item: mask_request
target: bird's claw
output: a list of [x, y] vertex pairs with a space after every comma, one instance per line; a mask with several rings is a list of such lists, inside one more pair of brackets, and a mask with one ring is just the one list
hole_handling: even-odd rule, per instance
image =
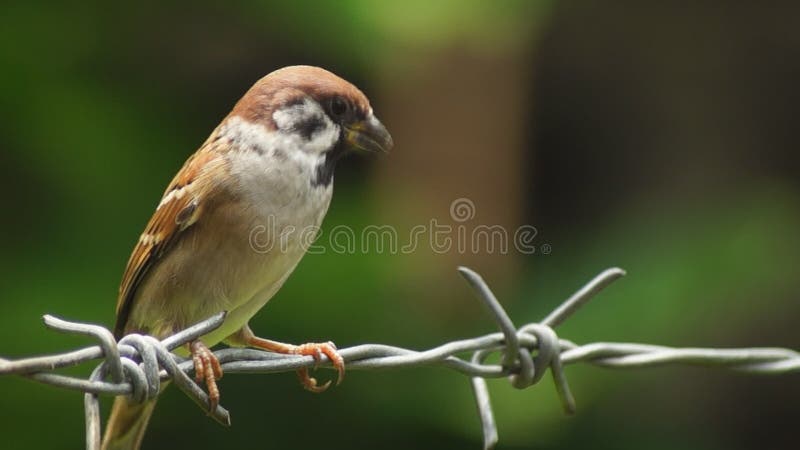
[[[315, 363], [314, 367], [316, 370], [324, 354], [330, 360], [333, 366], [337, 371], [337, 386], [341, 383], [345, 375], [344, 361], [333, 342], [325, 343], [307, 343], [294, 347], [291, 352], [293, 354], [311, 356], [315, 359]], [[317, 385], [317, 380], [309, 375], [307, 368], [297, 369], [298, 378], [305, 389], [315, 393], [320, 393], [325, 391], [331, 384], [330, 380], [321, 385]]]
[[207, 388], [209, 400], [208, 411], [209, 414], [216, 410], [219, 403], [220, 393], [216, 381], [222, 378], [223, 372], [221, 365], [218, 359], [205, 344], [198, 340], [193, 342], [190, 346], [195, 373], [195, 379], [198, 384], [204, 382]]

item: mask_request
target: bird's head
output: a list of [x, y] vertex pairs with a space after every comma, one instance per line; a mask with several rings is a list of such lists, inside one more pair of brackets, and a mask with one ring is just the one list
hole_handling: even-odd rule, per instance
[[350, 150], [380, 153], [388, 152], [393, 145], [392, 137], [384, 126], [375, 116], [366, 96], [352, 84], [326, 70], [311, 66], [290, 66], [275, 71], [260, 79], [242, 98], [234, 108], [229, 117], [237, 117], [252, 124], [261, 125], [269, 132], [276, 135], [276, 142], [291, 143], [292, 147], [311, 156], [325, 157], [330, 164]]

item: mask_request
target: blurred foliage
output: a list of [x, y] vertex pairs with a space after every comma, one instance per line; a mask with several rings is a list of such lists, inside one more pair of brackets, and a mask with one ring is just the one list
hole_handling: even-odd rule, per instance
[[[546, 1], [380, 2], [348, 0], [117, 6], [98, 2], [76, 4], [9, 1], [0, 6], [0, 185], [4, 193], [0, 295], [0, 355], [13, 357], [73, 348], [87, 341], [46, 332], [38, 319], [43, 313], [111, 325], [118, 281], [134, 241], [174, 172], [254, 80], [285, 63], [313, 63], [341, 72], [375, 98], [390, 98], [396, 86], [381, 81], [441, 76], [435, 63], [457, 49], [481, 60], [501, 53], [520, 60], [534, 75], [516, 88], [529, 102], [521, 149], [488, 149], [498, 156], [519, 151], [528, 159], [525, 166], [508, 168], [522, 173], [526, 196], [522, 205], [496, 200], [501, 207], [521, 209], [554, 252], [514, 258], [519, 273], [493, 285], [518, 324], [538, 319], [605, 266], [619, 265], [630, 273], [558, 330], [574, 341], [615, 340], [687, 345], [800, 347], [797, 331], [800, 204], [793, 103], [775, 98], [765, 103], [758, 93], [795, 91], [797, 53], [800, 33], [779, 20], [792, 12], [732, 8], [726, 16], [711, 8], [604, 6], [597, 2], [565, 3]], [[778, 449], [798, 418], [792, 408], [800, 398], [795, 378], [752, 378], [713, 370], [677, 369], [625, 372], [571, 366], [567, 371], [580, 408], [576, 418], [564, 419], [549, 382], [520, 393], [500, 381], [490, 382], [503, 448], [751, 448], [760, 443]], [[225, 377], [222, 381], [223, 403], [233, 412], [233, 429], [216, 427], [173, 388], [162, 399], [146, 439], [146, 448], [168, 448], [178, 436], [186, 446], [340, 448], [477, 447], [480, 431], [467, 379], [440, 368], [397, 372], [349, 372], [345, 384], [319, 397], [301, 391], [293, 375]], [[454, 269], [442, 284], [416, 284], [397, 274], [418, 263], [406, 255], [328, 253], [306, 257], [273, 302], [251, 322], [260, 335], [296, 342], [332, 339], [341, 345], [380, 342], [421, 348], [494, 329], [467, 289], [451, 291], [460, 282]], [[9, 448], [75, 448], [83, 442], [81, 394], [36, 385], [23, 379], [2, 378], [0, 428]], [[342, 224], [358, 228], [384, 220], [381, 211], [396, 198], [374, 190], [373, 167], [392, 171], [393, 156], [381, 161], [346, 160], [337, 177], [337, 191], [323, 230]], [[391, 117], [399, 125], [416, 113], [397, 107]], [[436, 148], [408, 149], [399, 138], [396, 152], [435, 152]], [[743, 45], [723, 45], [744, 30], [749, 33]], [[393, 186], [414, 193], [415, 173], [405, 173], [409, 186]], [[760, 55], [753, 72], [727, 69], [747, 65]], [[474, 268], [488, 271], [494, 262], [478, 260]], [[492, 78], [481, 89], [494, 89]]]
[[[543, 12], [550, 8], [551, 1], [506, 0], [495, 2], [477, 0], [455, 1], [436, 1], [414, 0], [403, 2], [378, 2], [367, 0], [348, 0], [329, 2], [303, 1], [270, 3], [251, 2], [239, 8], [253, 21], [269, 20], [285, 29], [287, 23], [293, 28], [300, 24], [312, 32], [294, 34], [299, 44], [310, 47], [323, 45], [346, 59], [367, 64], [376, 58], [392, 61], [385, 53], [406, 49], [433, 54], [457, 42], [470, 47], [490, 51], [496, 51], [510, 45], [517, 45], [530, 36]], [[332, 37], [326, 41], [317, 40], [320, 35]]]

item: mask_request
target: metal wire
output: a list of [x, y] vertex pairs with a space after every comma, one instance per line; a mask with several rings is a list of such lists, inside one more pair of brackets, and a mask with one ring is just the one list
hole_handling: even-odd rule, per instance
[[[440, 366], [454, 370], [470, 377], [483, 431], [485, 449], [493, 449], [499, 439], [485, 379], [508, 377], [512, 386], [521, 389], [537, 384], [549, 368], [564, 409], [568, 413], [575, 412], [575, 403], [563, 369], [564, 365], [582, 362], [605, 367], [629, 369], [674, 364], [711, 366], [758, 374], [782, 374], [800, 371], [800, 352], [783, 348], [740, 348], [736, 349], [680, 348], [630, 343], [599, 342], [581, 345], [559, 338], [554, 329], [609, 284], [626, 273], [619, 268], [604, 270], [541, 321], [517, 328], [482, 278], [472, 270], [461, 266], [460, 271], [501, 331], [483, 336], [451, 342], [423, 351], [379, 344], [360, 345], [339, 350], [348, 370], [361, 370], [431, 366]], [[192, 361], [169, 352], [212, 331], [223, 323], [226, 313], [221, 313], [161, 341], [149, 336], [131, 334], [115, 342], [112, 334], [101, 326], [65, 321], [48, 315], [43, 318], [49, 328], [68, 333], [88, 335], [97, 340], [99, 345], [59, 354], [29, 358], [12, 361], [0, 358], [0, 374], [16, 374], [39, 382], [85, 392], [86, 446], [88, 450], [99, 449], [101, 438], [99, 394], [127, 395], [137, 402], [156, 397], [169, 379], [207, 413], [208, 395], [187, 375], [193, 371]], [[226, 373], [270, 373], [285, 372], [318, 365], [311, 356], [283, 355], [252, 349], [225, 348], [215, 352]], [[53, 373], [57, 369], [102, 359], [87, 380]], [[230, 425], [230, 413], [220, 405], [209, 415], [223, 425]], [[491, 354], [501, 354], [501, 364], [485, 363]], [[320, 367], [330, 367], [330, 362], [323, 356]]]

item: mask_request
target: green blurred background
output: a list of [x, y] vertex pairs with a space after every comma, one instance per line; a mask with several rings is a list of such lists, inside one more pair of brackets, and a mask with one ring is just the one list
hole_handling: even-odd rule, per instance
[[[42, 313], [112, 326], [117, 285], [127, 257], [167, 182], [247, 88], [264, 74], [287, 64], [314, 64], [330, 69], [361, 87], [396, 140], [394, 153], [379, 159], [350, 158], [338, 167], [335, 197], [324, 227], [387, 224], [403, 230], [435, 219], [450, 224], [449, 203], [464, 196], [475, 202], [476, 224], [535, 225], [537, 246], [550, 245], [550, 254], [438, 254], [424, 248], [412, 254], [310, 255], [251, 325], [261, 335], [294, 343], [330, 339], [343, 346], [374, 341], [418, 348], [493, 331], [492, 325], [454, 270], [464, 263], [483, 273], [518, 324], [537, 320], [601, 269], [617, 264], [630, 273], [558, 330], [576, 342], [611, 340], [690, 346], [781, 346], [799, 349], [800, 165], [797, 132], [800, 68], [800, 9], [795, 2], [752, 4], [566, 1], [249, 2], [220, 4], [204, 1], [168, 6], [154, 1], [117, 7], [101, 2], [41, 4], [9, 0], [0, 5], [0, 183], [3, 200], [0, 299], [0, 356], [17, 357], [78, 347], [88, 341], [44, 331]], [[527, 391], [515, 391], [504, 381], [490, 381], [502, 448], [715, 449], [789, 448], [800, 413], [798, 376], [757, 377], [711, 369], [663, 368], [625, 372], [573, 365], [566, 370], [579, 405], [576, 417], [564, 417], [549, 379]], [[228, 376], [221, 383], [223, 404], [233, 412], [233, 428], [218, 427], [174, 388], [162, 398], [145, 440], [145, 448], [274, 448], [479, 448], [480, 429], [467, 378], [443, 369], [348, 373], [345, 384], [317, 397], [301, 390], [294, 375]], [[84, 445], [82, 395], [4, 376], [0, 381], [2, 448], [75, 449]]]

